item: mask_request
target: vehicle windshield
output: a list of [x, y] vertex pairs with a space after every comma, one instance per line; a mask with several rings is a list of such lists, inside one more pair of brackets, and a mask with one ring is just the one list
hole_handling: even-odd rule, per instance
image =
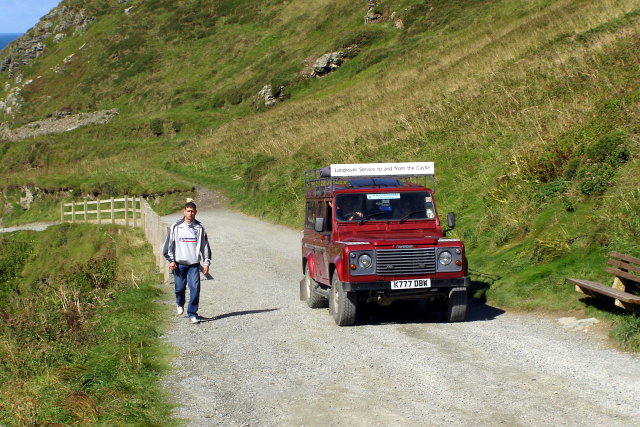
[[335, 215], [338, 221], [380, 221], [397, 220], [401, 221], [421, 219], [435, 219], [435, 212], [431, 192], [399, 192], [375, 193], [337, 194], [336, 199]]

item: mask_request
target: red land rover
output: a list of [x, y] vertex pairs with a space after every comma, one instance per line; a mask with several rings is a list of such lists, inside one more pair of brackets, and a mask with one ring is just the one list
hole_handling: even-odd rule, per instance
[[338, 326], [355, 324], [358, 304], [374, 301], [385, 306], [396, 300], [409, 299], [424, 299], [428, 302], [440, 301], [446, 304], [445, 319], [450, 322], [464, 321], [467, 309], [468, 267], [463, 243], [457, 239], [445, 238], [445, 234], [455, 226], [454, 213], [448, 213], [448, 229], [442, 230], [434, 198], [435, 183], [434, 166], [431, 162], [406, 163], [335, 164], [325, 168], [305, 172], [306, 202], [304, 235], [302, 239], [302, 266], [304, 277], [300, 284], [300, 298], [312, 308], [326, 307], [328, 301], [330, 312]]

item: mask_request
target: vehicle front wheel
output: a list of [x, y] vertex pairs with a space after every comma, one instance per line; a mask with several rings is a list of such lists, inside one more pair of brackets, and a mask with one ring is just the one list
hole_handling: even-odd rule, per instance
[[357, 305], [357, 296], [355, 291], [348, 292], [343, 290], [342, 283], [338, 278], [337, 272], [334, 272], [332, 279], [332, 286], [329, 295], [329, 306], [330, 312], [333, 317], [336, 324], [340, 326], [350, 326], [354, 324], [356, 319]]
[[467, 288], [455, 288], [450, 291], [448, 300], [448, 304], [447, 309], [445, 313], [445, 318], [447, 322], [460, 322], [465, 320], [467, 309]]
[[315, 290], [319, 285], [316, 281], [311, 278], [308, 263], [305, 267], [304, 285], [306, 301], [307, 305], [311, 308], [323, 308], [327, 307], [327, 299], [321, 295], [317, 294]]

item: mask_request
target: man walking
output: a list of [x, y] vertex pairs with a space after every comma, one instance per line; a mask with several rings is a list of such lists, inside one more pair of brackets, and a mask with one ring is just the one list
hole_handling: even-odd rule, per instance
[[163, 247], [163, 255], [169, 263], [169, 267], [174, 275], [177, 312], [180, 316], [184, 313], [185, 295], [186, 287], [189, 286], [189, 303], [187, 307], [187, 313], [190, 320], [194, 324], [199, 322], [198, 311], [200, 291], [200, 258], [203, 263], [202, 271], [206, 276], [208, 272], [211, 258], [211, 251], [204, 225], [195, 219], [197, 211], [195, 202], [186, 202], [183, 212], [184, 217], [171, 226]]

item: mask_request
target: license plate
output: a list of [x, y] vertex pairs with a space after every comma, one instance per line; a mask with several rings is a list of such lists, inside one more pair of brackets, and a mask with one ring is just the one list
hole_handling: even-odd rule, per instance
[[410, 280], [399, 280], [391, 281], [391, 289], [402, 289], [423, 288], [427, 288], [431, 287], [431, 279], [412, 279]]

